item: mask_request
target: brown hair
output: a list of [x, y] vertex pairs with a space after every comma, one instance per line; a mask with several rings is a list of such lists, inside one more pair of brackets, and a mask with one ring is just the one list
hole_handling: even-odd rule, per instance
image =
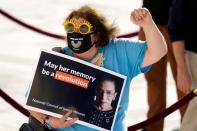
[[98, 35], [98, 42], [96, 44], [97, 47], [101, 47], [107, 45], [111, 37], [115, 37], [116, 32], [117, 34], [117, 29], [112, 23], [110, 26], [107, 22], [106, 18], [99, 12], [94, 8], [87, 5], [85, 5], [76, 10], [74, 10], [70, 13], [66, 19], [67, 20], [73, 18], [73, 17], [78, 18], [83, 18], [90, 22], [93, 25], [94, 29]]

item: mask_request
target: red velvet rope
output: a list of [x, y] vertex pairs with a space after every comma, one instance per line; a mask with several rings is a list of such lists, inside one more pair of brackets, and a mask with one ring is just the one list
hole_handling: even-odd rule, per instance
[[[192, 91], [191, 92], [175, 103], [166, 109], [162, 111], [154, 116], [146, 120], [136, 124], [128, 127], [128, 131], [133, 131], [144, 128], [145, 127], [148, 125], [150, 125], [157, 121], [158, 121], [165, 118], [165, 117], [181, 107], [187, 103], [197, 95]], [[29, 112], [14, 100], [4, 92], [0, 88], [0, 95], [2, 98], [16, 109], [26, 116], [28, 117], [29, 116]]]
[[65, 36], [63, 36], [51, 33], [48, 32], [40, 29], [36, 27], [30, 25], [24, 22], [23, 22], [7, 13], [1, 9], [0, 8], [0, 13], [7, 18], [22, 26], [27, 28], [33, 31], [41, 34], [44, 35], [58, 39], [65, 39]]
[[11, 105], [16, 109], [26, 116], [28, 117], [29, 116], [29, 112], [18, 103], [8, 95], [2, 90], [0, 88], [0, 95], [5, 101]]
[[136, 124], [129, 127], [128, 126], [128, 131], [135, 131], [135, 130], [143, 128], [147, 126], [148, 125], [154, 124], [153, 123], [165, 118], [165, 117], [181, 107], [187, 103], [197, 95], [192, 91], [186, 95], [183, 97], [178, 101], [166, 109], [162, 111], [150, 118], [146, 120]]
[[[59, 35], [52, 33], [48, 32], [33, 26], [22, 21], [13, 16], [6, 12], [1, 9], [0, 10], [0, 14], [1, 14], [7, 18], [22, 26], [27, 28], [33, 31], [41, 34], [47, 36], [58, 39], [65, 39], [65, 36]], [[123, 38], [128, 38], [133, 37], [138, 35], [138, 32], [131, 32], [133, 33], [124, 34], [116, 37], [120, 38], [125, 37]]]

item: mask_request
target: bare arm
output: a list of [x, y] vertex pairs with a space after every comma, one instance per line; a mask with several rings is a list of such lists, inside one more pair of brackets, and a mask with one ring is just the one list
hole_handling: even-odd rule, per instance
[[185, 58], [185, 52], [184, 41], [175, 41], [171, 44], [173, 44], [173, 49], [175, 57], [175, 58], [177, 65], [177, 86], [179, 90], [185, 93], [188, 93], [191, 88], [191, 79], [187, 66]]
[[152, 19], [152, 17], [148, 10], [145, 8], [141, 8], [134, 10], [131, 15], [131, 21], [135, 24], [142, 27], [145, 33], [146, 40], [148, 45], [148, 49], [147, 50], [143, 61], [141, 65], [141, 67], [144, 67], [154, 63], [158, 61], [167, 53], [167, 49], [166, 42], [164, 38], [161, 33]]

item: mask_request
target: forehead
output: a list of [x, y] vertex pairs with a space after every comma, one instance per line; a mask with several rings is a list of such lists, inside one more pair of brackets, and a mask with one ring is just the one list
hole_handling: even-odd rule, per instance
[[85, 22], [83, 21], [88, 21], [86, 19], [82, 18], [72, 18], [72, 19], [75, 24]]
[[102, 84], [101, 89], [104, 90], [115, 90], [115, 86], [114, 82], [110, 81], [104, 81]]

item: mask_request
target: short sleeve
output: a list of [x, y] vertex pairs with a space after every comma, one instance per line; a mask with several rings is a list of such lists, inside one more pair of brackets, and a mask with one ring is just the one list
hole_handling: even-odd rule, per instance
[[148, 72], [151, 66], [149, 66], [141, 68], [141, 65], [143, 61], [147, 48], [147, 43], [144, 41], [140, 41], [136, 40], [136, 41], [129, 39], [120, 39], [118, 40], [117, 41], [116, 48], [117, 52], [118, 56], [117, 54], [118, 61], [120, 61], [119, 66], [124, 69], [123, 70], [124, 74], [126, 74], [128, 76], [133, 77], [141, 73]]

